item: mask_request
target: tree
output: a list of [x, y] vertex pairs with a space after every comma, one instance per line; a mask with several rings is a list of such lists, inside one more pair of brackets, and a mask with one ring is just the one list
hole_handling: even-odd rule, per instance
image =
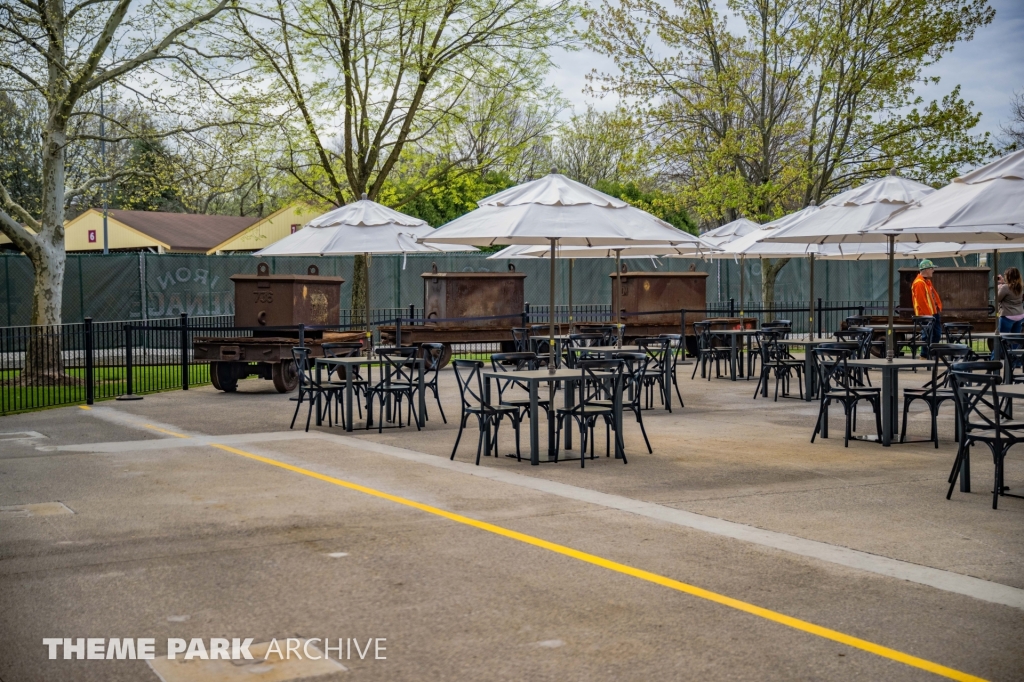
[[[0, 4], [0, 91], [20, 93], [47, 110], [40, 137], [31, 150], [40, 173], [40, 205], [36, 212], [14, 200], [5, 183], [0, 185], [0, 229], [31, 261], [35, 276], [31, 319], [37, 330], [27, 348], [22, 380], [27, 385], [65, 382], [57, 336], [38, 327], [61, 323], [62, 286], [65, 263], [64, 230], [65, 207], [69, 201], [121, 173], [89, 177], [76, 187], [66, 187], [68, 146], [93, 135], [75, 136], [73, 125], [89, 111], [85, 105], [101, 86], [126, 82], [141, 69], [153, 67], [164, 60], [190, 60], [184, 40], [190, 31], [228, 7], [230, 0], [213, 0], [170, 4], [155, 1], [132, 7], [132, 0], [83, 0], [71, 4], [60, 0]], [[136, 92], [146, 92], [144, 84], [135, 83]]]
[[631, 205], [649, 213], [680, 229], [695, 234], [699, 234], [697, 226], [688, 213], [680, 196], [659, 189], [643, 188], [636, 182], [621, 183], [604, 180], [600, 180], [593, 185], [598, 190], [627, 202]]
[[[724, 14], [710, 0], [676, 1], [675, 11], [656, 0], [606, 0], [587, 14], [589, 43], [614, 59], [618, 72], [592, 75], [593, 91], [637, 99], [648, 131], [668, 172], [681, 183], [686, 204], [705, 225], [721, 224], [741, 216], [759, 220], [771, 219], [897, 169], [907, 176], [926, 182], [942, 182], [956, 174], [963, 165], [980, 163], [994, 151], [987, 137], [969, 134], [980, 117], [955, 87], [941, 101], [925, 103], [913, 93], [924, 69], [993, 18], [985, 0], [731, 0], [727, 7], [742, 26], [731, 32]], [[763, 291], [765, 301], [773, 301], [774, 278], [786, 262], [766, 263]]]
[[[281, 168], [313, 198], [340, 206], [365, 194], [375, 200], [407, 153], [422, 151], [414, 148], [445, 137], [447, 125], [465, 112], [475, 92], [503, 92], [507, 102], [529, 99], [548, 64], [547, 50], [568, 40], [574, 12], [568, 0], [392, 0], [371, 4], [356, 0], [314, 0], [299, 4], [278, 0], [268, 0], [235, 11], [232, 33], [221, 38], [224, 47], [249, 60], [254, 67], [246, 97], [236, 92], [235, 105], [251, 115], [276, 105]], [[483, 169], [474, 149], [461, 156], [441, 153], [412, 192], [435, 185], [458, 169]], [[366, 271], [362, 256], [356, 258], [352, 308], [362, 310]]]
[[621, 108], [608, 112], [600, 112], [590, 106], [582, 113], [575, 113], [559, 128], [557, 140], [553, 147], [554, 166], [562, 173], [586, 185], [593, 186], [602, 181], [616, 183], [629, 181], [645, 175], [645, 165], [650, 157], [650, 150], [646, 148], [641, 123], [632, 115]]
[[1008, 145], [1014, 149], [1024, 149], [1024, 91], [1014, 93], [1011, 99], [1011, 103], [1010, 122], [1002, 127], [1002, 131], [1007, 139]]

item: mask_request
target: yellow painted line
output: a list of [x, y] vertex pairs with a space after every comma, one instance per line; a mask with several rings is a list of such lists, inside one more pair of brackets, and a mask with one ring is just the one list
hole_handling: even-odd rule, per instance
[[86, 410], [90, 410], [93, 409], [89, 406], [78, 405], [80, 406], [77, 406], [81, 409]]
[[145, 427], [156, 431], [176, 437], [185, 439], [189, 438], [189, 436], [178, 433], [154, 426], [152, 425], [146, 424]]
[[707, 600], [821, 637], [948, 678], [964, 682], [985, 682], [983, 678], [978, 677], [856, 637], [663, 576], [478, 520], [414, 501], [241, 450], [227, 445], [211, 443], [213, 447], [257, 461], [412, 508], [534, 546]]

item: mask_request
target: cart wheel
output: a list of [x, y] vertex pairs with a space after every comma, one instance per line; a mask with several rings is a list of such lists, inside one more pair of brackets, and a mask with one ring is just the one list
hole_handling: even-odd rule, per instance
[[445, 343], [444, 345], [444, 349], [440, 358], [438, 361], [438, 369], [441, 369], [445, 367], [450, 363], [453, 352], [451, 344]]
[[211, 382], [216, 389], [227, 392], [235, 392], [237, 388], [238, 375], [234, 365], [237, 363], [227, 362], [210, 362], [210, 370]]
[[274, 386], [279, 393], [286, 393], [295, 390], [298, 385], [298, 377], [294, 361], [286, 360], [272, 365], [272, 377]]

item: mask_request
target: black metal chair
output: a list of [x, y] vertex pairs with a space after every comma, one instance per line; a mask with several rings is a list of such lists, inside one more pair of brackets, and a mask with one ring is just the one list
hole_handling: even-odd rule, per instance
[[771, 321], [763, 323], [760, 328], [770, 328], [783, 327], [791, 329], [792, 325], [792, 320], [788, 319], [776, 319]]
[[[419, 351], [418, 347], [402, 347], [398, 348], [377, 348], [376, 353], [381, 363], [381, 379], [368, 389], [368, 410], [372, 409], [375, 396], [381, 409], [378, 418], [378, 431], [382, 432], [384, 420], [391, 410], [395, 410], [398, 426], [402, 427], [402, 402], [408, 400], [408, 421], [410, 425], [416, 417], [415, 398], [418, 392], [417, 359]], [[416, 419], [417, 430], [420, 430], [419, 420]], [[366, 429], [370, 428], [369, 418]]]
[[972, 344], [972, 340], [973, 325], [965, 322], [949, 322], [943, 324], [943, 332], [947, 343], [952, 344], [961, 344], [965, 345], [969, 348], [973, 348]]
[[[519, 446], [519, 409], [511, 405], [489, 405], [484, 403], [483, 396], [482, 370], [484, 363], [478, 360], [457, 359], [452, 361], [453, 370], [459, 387], [461, 409], [459, 430], [450, 459], [454, 459], [463, 431], [470, 416], [476, 416], [480, 432], [475, 462], [478, 466], [486, 433], [490, 444], [488, 456], [493, 452], [497, 457], [498, 449], [498, 432], [501, 419], [507, 415], [512, 421], [516, 432], [516, 459], [521, 461]], [[490, 432], [493, 425], [493, 434]]]
[[606, 456], [611, 456], [610, 435], [612, 429], [616, 431], [616, 451], [621, 454], [624, 464], [628, 463], [625, 454], [620, 432], [615, 427], [616, 402], [607, 398], [608, 394], [621, 397], [622, 379], [624, 363], [618, 359], [611, 360], [584, 360], [580, 362], [581, 379], [573, 390], [578, 390], [576, 404], [568, 408], [561, 408], [556, 411], [556, 444], [561, 442], [561, 432], [570, 418], [575, 422], [580, 432], [580, 453], [581, 469], [585, 466], [588, 443], [590, 447], [590, 458], [594, 460], [594, 428], [598, 419], [602, 419], [606, 426]]
[[602, 333], [582, 333], [570, 334], [568, 345], [563, 349], [564, 355], [563, 360], [568, 368], [573, 369], [577, 368], [577, 363], [578, 358], [586, 354], [572, 351], [582, 349], [599, 346], [608, 345], [606, 335]]
[[[424, 362], [424, 390], [430, 390], [434, 396], [444, 423], [448, 424], [439, 396], [438, 377], [446, 346], [442, 343], [420, 343], [421, 355]], [[429, 420], [429, 416], [424, 409], [424, 418]]]
[[309, 404], [305, 429], [308, 433], [313, 407], [322, 399], [323, 403], [318, 409], [318, 414], [326, 414], [329, 426], [333, 425], [330, 409], [332, 398], [340, 400], [341, 390], [338, 386], [317, 382], [310, 356], [310, 349], [306, 347], [292, 347], [292, 356], [295, 363], [299, 382], [296, 406], [290, 426], [292, 430], [303, 400], [307, 400]]
[[680, 334], [661, 334], [658, 338], [665, 338], [669, 340], [671, 371], [673, 385], [681, 407], [686, 407], [680, 392], [677, 370], [679, 366], [689, 366], [694, 364], [694, 362], [686, 359], [685, 338]]
[[999, 496], [1023, 497], [1007, 493], [1004, 484], [1004, 461], [1009, 450], [1015, 445], [1024, 441], [1024, 423], [1006, 420], [998, 388], [1003, 378], [997, 373], [989, 373], [991, 364], [1000, 363], [982, 362], [955, 363], [952, 369], [952, 384], [957, 403], [957, 415], [960, 422], [960, 440], [958, 452], [950, 477], [950, 486], [946, 497], [950, 499], [957, 480], [961, 476], [965, 477], [964, 489], [969, 493], [969, 448], [978, 443], [986, 445], [992, 454], [995, 466], [992, 508], [997, 509]]
[[665, 374], [673, 370], [669, 364], [672, 360], [673, 356], [670, 346], [670, 340], [663, 337], [645, 337], [636, 339], [636, 344], [648, 358], [648, 362], [644, 372], [643, 386], [645, 390], [645, 399], [646, 409], [650, 409], [653, 402], [654, 385], [657, 385], [662, 405], [665, 404], [664, 392], [665, 388]]
[[[535, 370], [541, 368], [535, 353], [496, 353], [491, 355], [492, 371], [509, 373], [510, 378], [495, 379], [498, 395], [498, 404], [513, 406], [519, 410], [518, 415], [520, 423], [529, 412], [530, 404], [529, 395], [529, 387], [520, 380], [515, 379], [513, 373], [509, 372], [509, 367], [514, 366], [515, 371], [528, 370]], [[538, 408], [547, 411], [551, 401], [538, 397]], [[514, 397], [515, 388], [526, 392], [526, 396]]]
[[930, 344], [933, 360], [931, 378], [921, 389], [908, 388], [904, 389], [904, 402], [900, 443], [906, 442], [909, 409], [914, 400], [921, 400], [928, 406], [931, 423], [930, 440], [934, 442], [935, 448], [939, 448], [937, 428], [937, 420], [939, 409], [943, 402], [956, 399], [949, 384], [951, 367], [955, 362], [966, 360], [971, 350], [966, 346], [955, 344], [937, 344]]
[[796, 375], [801, 399], [803, 399], [803, 378], [804, 362], [791, 356], [787, 348], [778, 343], [781, 338], [780, 333], [773, 328], [763, 329], [756, 334], [757, 344], [757, 350], [761, 363], [758, 383], [753, 398], [756, 399], [759, 393], [767, 398], [767, 383], [773, 373], [775, 377], [775, 391], [774, 402], [778, 400], [780, 383], [782, 385], [784, 398], [789, 395], [789, 387], [794, 371]]
[[[345, 372], [352, 371], [353, 395], [360, 419], [362, 419], [362, 406], [366, 397], [368, 382], [362, 375], [358, 366], [350, 366], [342, 367], [334, 365], [327, 365], [327, 376], [325, 383], [342, 389], [334, 402], [335, 408], [335, 422], [339, 422], [339, 411], [341, 426], [346, 427], [345, 418], [345, 412], [342, 407], [345, 383]], [[355, 357], [359, 355], [363, 347], [362, 342], [328, 342], [320, 345], [325, 358], [340, 358]]]
[[710, 382], [710, 365], [713, 361], [716, 371], [716, 377], [722, 377], [720, 364], [721, 360], [728, 360], [731, 356], [731, 350], [720, 337], [716, 337], [711, 330], [712, 322], [695, 322], [693, 326], [697, 339], [697, 358], [691, 380], [695, 378], [697, 370], [700, 369], [702, 378], [707, 377]]
[[849, 316], [844, 319], [847, 328], [856, 327], [866, 327], [870, 325], [870, 316], [857, 315], [855, 316]]
[[511, 330], [515, 351], [516, 352], [530, 352], [530, 329], [523, 327], [513, 327]]
[[613, 359], [623, 360], [624, 366], [622, 394], [623, 409], [630, 409], [634, 414], [636, 420], [640, 427], [648, 452], [653, 453], [642, 419], [642, 408], [640, 402], [644, 379], [649, 360], [649, 356], [645, 353], [633, 352], [620, 352], [613, 354]]
[[935, 320], [933, 316], [914, 316], [912, 319], [913, 329], [911, 338], [902, 340], [898, 342], [897, 349], [904, 347], [908, 347], [911, 352], [911, 356], [916, 359], [919, 352], [924, 357], [928, 357], [928, 349], [931, 344], [930, 339]]
[[828, 438], [828, 408], [834, 401], [843, 405], [845, 417], [844, 447], [847, 447], [853, 431], [856, 427], [856, 407], [859, 402], [867, 401], [874, 411], [878, 438], [881, 439], [881, 400], [879, 388], [870, 388], [856, 385], [856, 373], [851, 371], [847, 363], [854, 357], [856, 349], [837, 344], [822, 344], [813, 350], [818, 370], [820, 407], [817, 421], [811, 440], [812, 444], [819, 431], [823, 438]]
[[1009, 383], [1020, 383], [1024, 382], [1024, 376], [1018, 373], [1024, 363], [1024, 334], [1018, 333], [1001, 334], [1000, 341], [1003, 353], [1004, 353], [1010, 366], [1010, 379]]

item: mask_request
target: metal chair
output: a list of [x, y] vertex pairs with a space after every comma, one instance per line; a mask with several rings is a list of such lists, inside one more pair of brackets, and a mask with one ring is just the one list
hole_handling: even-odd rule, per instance
[[1024, 497], [1007, 493], [1004, 484], [1004, 461], [1009, 450], [1015, 445], [1024, 441], [1024, 424], [1006, 420], [1001, 405], [1003, 400], [1000, 396], [998, 387], [1003, 379], [997, 374], [988, 373], [990, 362], [955, 363], [952, 369], [952, 384], [958, 407], [957, 415], [960, 422], [960, 445], [951, 475], [946, 499], [950, 499], [957, 480], [961, 476], [965, 477], [964, 490], [969, 493], [969, 448], [978, 443], [986, 445], [992, 454], [995, 465], [992, 508], [997, 509], [999, 496]]
[[[408, 422], [411, 424], [416, 416], [415, 397], [418, 392], [418, 382], [416, 362], [419, 349], [415, 347], [402, 347], [398, 348], [377, 348], [376, 353], [381, 362], [381, 379], [368, 389], [368, 412], [372, 407], [374, 396], [379, 401], [381, 411], [378, 417], [378, 432], [382, 432], [385, 415], [389, 416], [392, 409], [396, 409], [397, 425], [402, 426], [401, 406], [404, 398], [408, 400]], [[417, 430], [420, 430], [419, 420], [416, 419]], [[369, 418], [366, 429], [370, 428]]]
[[686, 359], [685, 338], [680, 334], [661, 334], [658, 338], [665, 338], [669, 340], [671, 371], [673, 385], [679, 401], [680, 407], [685, 407], [680, 391], [677, 370], [679, 366], [689, 366], [694, 364], [694, 362]]
[[[327, 365], [327, 375], [326, 384], [344, 389], [345, 385], [345, 372], [352, 371], [353, 396], [358, 410], [359, 418], [362, 419], [362, 404], [366, 397], [368, 383], [366, 379], [362, 377], [358, 366], [350, 366], [344, 367], [333, 365]], [[328, 342], [320, 345], [325, 358], [340, 358], [355, 357], [359, 355], [363, 347], [362, 342]], [[345, 428], [345, 413], [341, 405], [344, 393], [340, 391], [335, 402], [335, 422], [339, 421], [339, 410], [341, 423]]]
[[[424, 390], [430, 390], [433, 394], [444, 423], [448, 424], [439, 396], [438, 378], [440, 367], [445, 351], [445, 345], [441, 343], [420, 343], [421, 355], [424, 361]], [[429, 416], [424, 409], [424, 418], [429, 420]]]
[[[527, 370], [535, 370], [540, 368], [536, 353], [516, 353], [496, 353], [491, 355], [491, 364], [493, 372], [504, 372], [509, 373], [509, 379], [496, 379], [499, 404], [513, 406], [519, 410], [518, 415], [520, 423], [529, 412], [530, 407], [529, 390], [528, 386], [521, 381], [514, 378], [514, 373], [509, 372], [508, 366], [514, 365], [516, 371]], [[538, 410], [542, 409], [546, 412], [550, 404], [549, 400], [538, 397]], [[513, 397], [509, 395], [517, 388], [527, 392], [526, 397]]]
[[[475, 464], [479, 465], [485, 434], [488, 436], [489, 446], [488, 457], [493, 452], [497, 457], [498, 449], [498, 432], [501, 419], [506, 416], [510, 418], [516, 431], [517, 460], [521, 461], [519, 446], [519, 428], [518, 409], [511, 405], [489, 405], [484, 403], [483, 396], [482, 370], [484, 362], [476, 360], [457, 359], [452, 361], [453, 370], [459, 387], [461, 409], [459, 430], [450, 459], [454, 459], [463, 431], [470, 416], [476, 416], [480, 432]], [[492, 425], [494, 430], [492, 436], [491, 431]]]
[[881, 439], [881, 406], [880, 389], [855, 385], [855, 373], [851, 372], [846, 362], [854, 356], [856, 349], [836, 344], [822, 344], [813, 350], [818, 369], [820, 406], [817, 422], [811, 440], [812, 444], [819, 431], [823, 438], [828, 438], [828, 409], [832, 402], [837, 402], [843, 405], [845, 418], [844, 447], [848, 447], [852, 432], [856, 427], [856, 407], [859, 402], [867, 401], [874, 411], [878, 438]]
[[691, 380], [695, 377], [696, 373], [699, 367], [702, 378], [707, 377], [710, 382], [711, 377], [709, 369], [710, 362], [714, 362], [717, 377], [722, 377], [720, 364], [721, 360], [728, 360], [731, 356], [731, 349], [725, 346], [719, 337], [715, 337], [711, 331], [712, 322], [695, 322], [693, 326], [697, 339], [698, 354]]
[[578, 393], [576, 404], [571, 407], [557, 409], [556, 414], [556, 444], [561, 441], [561, 431], [567, 421], [571, 418], [579, 427], [581, 448], [580, 453], [581, 469], [585, 466], [587, 446], [590, 445], [590, 458], [594, 459], [593, 431], [598, 419], [603, 419], [606, 426], [606, 456], [610, 456], [610, 431], [616, 429], [616, 450], [622, 457], [624, 464], [628, 463], [625, 454], [620, 432], [615, 428], [616, 400], [608, 400], [606, 395], [618, 396], [621, 402], [622, 375], [624, 364], [622, 360], [581, 360], [580, 367], [582, 376], [575, 389]]
[[967, 346], [955, 344], [931, 344], [933, 359], [931, 378], [921, 389], [908, 388], [904, 389], [904, 403], [900, 442], [905, 443], [906, 439], [909, 409], [913, 401], [918, 400], [925, 402], [929, 409], [931, 421], [930, 439], [938, 450], [937, 418], [940, 406], [947, 400], [954, 400], [955, 396], [949, 384], [951, 367], [957, 361], [967, 360], [970, 350]]
[[949, 322], [943, 324], [943, 332], [947, 343], [952, 344], [965, 344], [968, 348], [972, 348], [972, 339], [973, 325], [965, 322]]
[[530, 352], [530, 329], [523, 327], [513, 327], [511, 330], [515, 351], [516, 352]]
[[648, 452], [653, 453], [642, 419], [642, 409], [640, 403], [640, 399], [642, 392], [643, 382], [649, 362], [649, 357], [646, 353], [632, 352], [621, 352], [613, 354], [613, 359], [623, 360], [624, 366], [624, 380], [622, 390], [623, 409], [628, 408], [633, 412], [636, 420], [640, 427]]
[[792, 377], [792, 373], [796, 373], [800, 396], [803, 400], [803, 381], [802, 376], [805, 362], [791, 356], [788, 349], [778, 343], [781, 336], [779, 332], [771, 328], [763, 329], [756, 334], [757, 344], [757, 351], [760, 356], [761, 362], [758, 385], [755, 389], [754, 400], [760, 393], [767, 398], [767, 384], [770, 377], [774, 372], [775, 378], [775, 393], [774, 402], [778, 400], [780, 383], [782, 384], [784, 397], [789, 396], [789, 384]]
[[[644, 373], [645, 402], [647, 410], [651, 408], [653, 401], [654, 385], [658, 386], [662, 404], [665, 404], [665, 373], [672, 371], [669, 363], [673, 355], [670, 348], [670, 340], [662, 337], [637, 338], [636, 344], [645, 354], [649, 358]], [[671, 405], [667, 411], [671, 412]]]
[[325, 400], [324, 404], [318, 408], [318, 414], [326, 414], [329, 426], [333, 426], [330, 409], [332, 399], [336, 398], [340, 399], [341, 388], [317, 382], [310, 358], [310, 349], [306, 347], [292, 347], [292, 356], [295, 363], [298, 377], [298, 396], [294, 413], [290, 425], [290, 429], [294, 428], [294, 424], [303, 400], [308, 400], [309, 404], [305, 429], [308, 433], [313, 408], [315, 403], [319, 403], [321, 398]]

